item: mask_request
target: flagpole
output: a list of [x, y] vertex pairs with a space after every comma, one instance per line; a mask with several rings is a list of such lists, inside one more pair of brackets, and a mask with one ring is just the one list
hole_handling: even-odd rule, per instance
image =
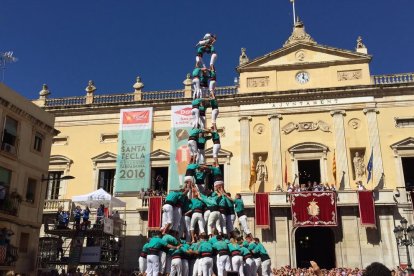
[[293, 14], [293, 25], [295, 25], [296, 21], [295, 5], [295, 0], [290, 0], [292, 4]]

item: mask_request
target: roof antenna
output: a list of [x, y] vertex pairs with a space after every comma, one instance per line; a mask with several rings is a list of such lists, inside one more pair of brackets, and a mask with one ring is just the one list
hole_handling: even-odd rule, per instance
[[6, 52], [0, 52], [0, 70], [2, 71], [2, 75], [1, 82], [4, 83], [5, 71], [7, 62], [8, 63], [13, 63], [17, 61], [18, 60], [17, 58], [13, 56], [13, 51], [10, 51]]
[[295, 27], [296, 21], [296, 17], [295, 4], [295, 0], [290, 0], [291, 4], [292, 2], [293, 16], [293, 24]]

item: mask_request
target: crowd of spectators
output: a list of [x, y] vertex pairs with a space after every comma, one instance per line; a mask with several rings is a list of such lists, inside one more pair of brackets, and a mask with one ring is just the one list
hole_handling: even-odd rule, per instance
[[324, 269], [320, 269], [316, 263], [313, 261], [309, 268], [293, 268], [288, 265], [278, 268], [272, 268], [272, 276], [310, 276], [314, 275], [333, 276], [362, 276], [366, 275], [368, 276], [372, 275], [379, 276], [385, 275], [398, 276], [403, 276], [408, 275], [406, 270], [399, 267], [395, 268], [397, 269], [390, 270], [383, 265], [375, 262], [370, 265], [364, 269], [356, 268], [340, 268]]
[[287, 192], [291, 193], [294, 192], [300, 192], [311, 191], [315, 192], [330, 191], [336, 191], [336, 188], [334, 184], [323, 183], [319, 183], [315, 181], [314, 182], [310, 181], [309, 181], [305, 184], [293, 184], [289, 182], [287, 184]]
[[142, 204], [143, 206], [147, 206], [148, 204], [149, 197], [158, 196], [166, 197], [167, 193], [167, 191], [165, 190], [161, 190], [145, 189], [147, 190], [141, 189], [140, 196], [141, 201], [142, 199]]

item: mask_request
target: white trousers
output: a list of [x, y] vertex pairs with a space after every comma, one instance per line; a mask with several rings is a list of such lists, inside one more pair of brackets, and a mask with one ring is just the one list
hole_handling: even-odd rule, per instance
[[198, 128], [199, 120], [200, 120], [199, 109], [197, 108], [192, 108], [192, 127], [194, 128]]
[[233, 256], [232, 259], [232, 267], [233, 271], [238, 271], [240, 276], [244, 276], [243, 265], [243, 257], [239, 255], [240, 256]]
[[223, 256], [218, 256], [217, 263], [217, 268], [218, 276], [222, 276], [224, 275], [224, 271], [231, 271], [231, 266], [230, 257], [227, 255], [221, 255]]
[[215, 64], [215, 63], [217, 59], [217, 53], [213, 53], [211, 56], [210, 61], [210, 66]]
[[181, 258], [174, 258], [176, 259], [172, 259], [171, 263], [170, 276], [182, 276], [182, 262]]
[[187, 259], [183, 259], [181, 260], [182, 264], [182, 275], [185, 276], [189, 276], [189, 261]]
[[261, 274], [261, 258], [259, 257], [260, 258], [255, 258], [253, 259], [255, 263], [256, 267], [256, 274], [257, 272], [260, 276]]
[[269, 258], [268, 260], [261, 262], [261, 264], [262, 276], [270, 276], [272, 274], [271, 269], [271, 261]]
[[245, 215], [243, 215], [238, 218], [241, 225], [241, 227], [243, 230], [243, 231], [245, 234], [246, 235], [250, 234], [251, 232], [247, 224], [247, 216]]
[[201, 276], [201, 259], [199, 258], [197, 258], [194, 263], [193, 266], [192, 276]]
[[233, 214], [229, 215], [226, 215], [226, 224], [227, 232], [230, 233], [234, 230], [234, 227], [235, 215]]
[[206, 67], [201, 57], [197, 56], [196, 57], [196, 66], [200, 68], [202, 67]]
[[173, 207], [173, 225], [172, 229], [178, 232], [180, 229], [181, 215], [182, 217], [181, 208], [179, 207]]
[[190, 155], [193, 156], [197, 156], [198, 152], [198, 149], [197, 144], [195, 140], [188, 140], [188, 146], [190, 150]]
[[179, 238], [180, 237], [184, 236], [181, 234], [185, 233], [186, 239], [187, 242], [191, 241], [191, 232], [190, 234], [191, 226], [191, 217], [190, 217], [183, 215], [181, 219], [180, 228]]
[[206, 226], [204, 227], [207, 227], [207, 234], [208, 232], [208, 222], [211, 211], [209, 210], [207, 210], [205, 211], [203, 217], [204, 215], [204, 221]]
[[147, 259], [140, 256], [139, 259], [139, 271], [142, 273], [146, 272], [147, 266]]
[[169, 204], [164, 204], [162, 208], [163, 212], [162, 215], [162, 228], [166, 228], [164, 227], [168, 224], [170, 224], [171, 227], [173, 223], [173, 206]]
[[226, 215], [224, 214], [220, 214], [220, 218], [218, 222], [216, 223], [216, 227], [219, 233], [226, 234], [228, 233], [227, 228], [226, 219]]
[[147, 264], [146, 275], [149, 276], [159, 276], [160, 263], [159, 256], [157, 255], [148, 255], [147, 258]]
[[204, 229], [205, 225], [204, 218], [202, 213], [193, 212], [191, 219], [190, 228], [191, 231], [194, 231], [196, 223], [197, 224], [198, 224], [199, 231], [200, 235], [201, 233], [205, 233]]
[[210, 257], [204, 257], [199, 260], [200, 264], [202, 276], [211, 276], [212, 274], [213, 263], [213, 259]]
[[200, 82], [199, 78], [195, 78], [192, 80], [193, 92], [193, 99], [200, 98], [202, 97], [201, 93], [202, 93], [200, 86]]
[[203, 149], [198, 149], [198, 152], [196, 162], [199, 164], [205, 164], [205, 150]]
[[246, 276], [249, 275], [256, 276], [257, 272], [257, 268], [255, 263], [253, 259], [251, 258], [247, 258], [249, 259], [246, 259], [244, 267], [244, 273]]
[[213, 144], [213, 158], [217, 158], [218, 156], [218, 154], [221, 148], [221, 144]]
[[213, 228], [217, 228], [218, 231], [221, 232], [221, 226], [220, 228], [216, 227], [221, 225], [220, 224], [221, 215], [219, 211], [213, 211], [212, 213], [211, 211], [208, 217], [207, 229], [208, 235], [212, 234], [212, 230]]
[[215, 92], [216, 85], [216, 81], [215, 80], [211, 80], [209, 83], [209, 89], [210, 93], [214, 94]]

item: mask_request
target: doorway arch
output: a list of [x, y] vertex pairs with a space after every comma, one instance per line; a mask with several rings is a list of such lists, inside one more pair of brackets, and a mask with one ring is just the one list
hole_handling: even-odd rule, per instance
[[335, 246], [335, 242], [334, 233], [331, 228], [325, 227], [301, 227], [295, 230], [295, 241], [296, 261], [297, 267], [304, 268], [310, 267], [310, 261], [312, 260], [318, 263], [319, 267], [329, 269], [336, 267]]

